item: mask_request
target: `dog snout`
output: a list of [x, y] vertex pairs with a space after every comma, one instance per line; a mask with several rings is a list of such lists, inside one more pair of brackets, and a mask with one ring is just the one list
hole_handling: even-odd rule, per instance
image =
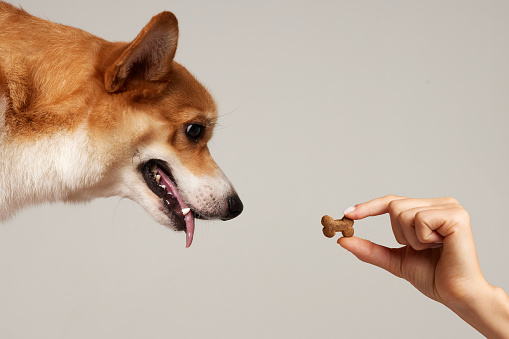
[[226, 216], [221, 219], [225, 221], [230, 220], [236, 217], [242, 213], [243, 209], [243, 204], [238, 195], [236, 194], [228, 198], [228, 212]]

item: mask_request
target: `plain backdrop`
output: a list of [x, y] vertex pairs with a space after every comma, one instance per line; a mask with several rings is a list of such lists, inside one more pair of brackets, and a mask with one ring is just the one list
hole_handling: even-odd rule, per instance
[[[129, 200], [117, 198], [104, 199], [81, 205], [56, 204], [29, 208], [0, 226], [0, 338], [350, 338], [476, 338], [483, 337], [446, 308], [420, 294], [410, 284], [378, 268], [363, 263], [321, 233], [320, 217], [325, 213], [340, 218], [343, 208], [387, 194], [423, 197], [454, 196], [470, 213], [482, 270], [490, 283], [509, 290], [508, 204], [509, 90], [509, 1], [343, 1], [310, 1], [164, 0], [139, 1], [117, 0], [12, 0], [34, 15], [80, 28], [111, 41], [131, 41], [152, 16], [164, 10], [174, 11], [180, 22], [180, 43], [176, 58], [207, 86], [218, 102], [221, 118], [210, 147], [213, 155], [234, 184], [246, 207], [240, 218], [227, 222], [198, 222], [193, 247], [185, 249], [185, 237], [154, 222], [143, 209]], [[387, 215], [356, 222], [356, 235], [396, 248]]]

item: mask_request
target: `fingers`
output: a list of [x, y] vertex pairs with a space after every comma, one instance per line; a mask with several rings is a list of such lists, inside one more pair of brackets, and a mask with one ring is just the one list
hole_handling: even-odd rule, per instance
[[403, 199], [406, 199], [403, 197], [392, 195], [388, 195], [383, 197], [374, 199], [370, 201], [356, 205], [352, 207], [347, 208], [343, 213], [349, 218], [356, 220], [365, 218], [371, 216], [375, 216], [387, 213], [389, 205], [392, 201]]
[[365, 203], [359, 204], [352, 208], [345, 210], [345, 215], [350, 218], [355, 219], [362, 219], [370, 216], [374, 216], [389, 213], [393, 233], [397, 242], [403, 245], [408, 245], [417, 250], [421, 250], [439, 246], [447, 236], [454, 232], [454, 227], [458, 225], [469, 225], [469, 221], [468, 214], [455, 199], [451, 198], [419, 199], [414, 199], [391, 195], [375, 199]]
[[401, 211], [402, 212], [396, 211], [391, 216], [399, 231], [402, 235], [398, 241], [399, 243], [412, 246], [415, 250], [420, 250], [435, 246], [443, 242], [443, 236], [438, 233], [437, 230], [440, 226], [438, 220], [434, 221], [432, 226], [430, 218], [437, 218], [437, 212], [441, 211], [446, 206], [424, 206]]
[[453, 225], [457, 226], [462, 225], [469, 227], [469, 219], [465, 218], [466, 212], [455, 199], [449, 198], [438, 198], [436, 199], [405, 199], [392, 202], [389, 207], [389, 212], [394, 233], [398, 242], [405, 245], [408, 245], [417, 250], [421, 250], [437, 246], [444, 241], [444, 238], [450, 235], [453, 231]]
[[462, 231], [458, 226], [463, 225], [470, 224], [470, 218], [467, 212], [458, 204], [446, 204], [448, 205], [436, 206], [420, 211], [415, 216], [415, 221], [414, 221], [416, 229], [419, 228], [419, 233], [424, 240], [431, 230], [444, 238], [449, 236], [455, 232]]

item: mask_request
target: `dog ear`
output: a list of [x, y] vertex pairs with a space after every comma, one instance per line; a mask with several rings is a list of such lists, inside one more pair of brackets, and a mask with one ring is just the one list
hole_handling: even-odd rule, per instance
[[178, 22], [175, 16], [170, 12], [162, 12], [151, 19], [150, 21], [114, 62], [106, 68], [104, 81], [107, 92], [117, 92], [123, 89], [129, 80], [133, 78], [139, 78], [149, 81], [157, 81], [165, 78], [170, 73], [178, 42]]

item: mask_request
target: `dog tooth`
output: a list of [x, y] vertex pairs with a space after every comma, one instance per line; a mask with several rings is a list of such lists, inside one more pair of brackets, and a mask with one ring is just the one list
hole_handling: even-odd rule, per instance
[[158, 173], [155, 177], [157, 183], [159, 183], [161, 178], [161, 177]]
[[161, 188], [166, 189], [166, 186], [164, 185], [160, 185]]
[[156, 164], [152, 164], [150, 168], [150, 171], [154, 173], [157, 173], [157, 166]]
[[184, 208], [186, 209], [182, 209], [182, 211], [183, 215], [187, 215], [191, 210], [190, 208]]

